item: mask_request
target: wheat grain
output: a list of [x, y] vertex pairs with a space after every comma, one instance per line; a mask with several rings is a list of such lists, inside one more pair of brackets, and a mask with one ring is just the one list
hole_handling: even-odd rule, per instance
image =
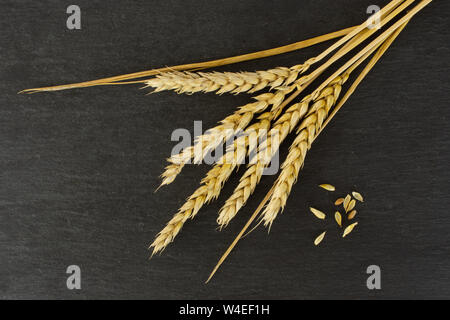
[[337, 206], [341, 205], [344, 201], [344, 198], [339, 198], [335, 201], [335, 205]]
[[354, 191], [355, 192], [352, 192], [353, 197], [357, 200], [361, 202], [364, 202], [363, 196], [359, 193]]
[[355, 206], [356, 205], [356, 201], [354, 199], [349, 202], [347, 207], [345, 207], [345, 211], [348, 212], [352, 210]]
[[282, 166], [282, 170], [278, 179], [268, 205], [265, 209], [262, 214], [265, 226], [271, 225], [279, 212], [283, 210], [293, 185], [296, 181], [300, 170], [303, 165], [306, 154], [311, 145], [314, 140], [316, 133], [320, 129], [330, 110], [337, 100], [340, 94], [342, 85], [348, 80], [349, 72], [345, 74], [334, 79], [323, 91], [314, 93], [313, 96], [319, 96], [318, 101], [313, 105], [308, 113], [309, 114], [300, 125], [298, 130], [298, 134], [291, 147], [288, 155]]
[[[303, 165], [307, 152], [315, 138], [316, 133], [320, 133], [320, 128], [322, 124], [319, 119], [314, 122], [300, 127], [300, 131], [291, 148], [287, 158], [282, 167], [283, 169], [275, 184], [268, 204], [262, 214], [262, 218], [266, 226], [271, 226], [278, 213], [283, 210], [293, 185], [297, 180], [299, 171]], [[405, 23], [424, 7], [432, 1], [430, 0], [424, 0], [410, 11], [380, 36], [372, 42], [350, 60], [334, 74], [330, 77], [331, 79], [344, 70], [358, 64], [358, 61], [364, 61], [368, 54], [372, 52], [392, 35], [395, 39], [397, 28], [400, 32]], [[319, 88], [326, 86], [326, 80]], [[343, 105], [339, 104], [338, 110]], [[362, 79], [363, 75], [357, 78]], [[379, 50], [383, 51], [383, 47]], [[369, 68], [373, 66], [369, 64]], [[371, 61], [376, 61], [376, 57], [375, 59]]]
[[336, 190], [334, 186], [329, 184], [322, 184], [318, 186], [328, 191], [334, 191]]
[[336, 211], [335, 214], [335, 219], [337, 223], [341, 228], [342, 226], [342, 216], [339, 211]]
[[326, 231], [322, 233], [315, 239], [314, 244], [316, 246], [318, 246], [323, 240], [325, 236], [326, 232]]
[[324, 220], [326, 217], [326, 215], [321, 211], [317, 209], [310, 207], [310, 211], [319, 219]]
[[343, 203], [344, 210], [346, 210], [346, 207], [347, 209], [349, 203], [351, 200], [351, 196], [349, 195], [347, 195], [344, 200]]
[[265, 71], [247, 72], [211, 72], [207, 73], [203, 72], [181, 72], [177, 71], [161, 73], [154, 78], [150, 79], [146, 82], [146, 87], [153, 87], [155, 92], [169, 90], [173, 90], [179, 93], [186, 93], [190, 94], [200, 92], [216, 92], [217, 94], [230, 93], [238, 94], [246, 92], [253, 93], [261, 90], [267, 87], [275, 88], [292, 84], [297, 78], [299, 74], [305, 70], [301, 64], [290, 68], [284, 67], [279, 67]]
[[21, 91], [21, 93], [29, 93], [64, 90], [76, 88], [81, 88], [100, 85], [111, 84], [120, 84], [120, 81], [142, 78], [149, 76], [154, 76], [162, 72], [169, 72], [175, 70], [179, 71], [188, 70], [197, 70], [227, 65], [250, 60], [263, 58], [306, 48], [316, 44], [340, 37], [344, 36], [355, 30], [357, 26], [355, 26], [320, 36], [279, 47], [270, 49], [222, 59], [213, 60], [204, 62], [173, 66], [143, 71], [135, 73], [111, 77], [78, 83], [48, 87], [34, 88]]
[[357, 211], [358, 210], [352, 210], [348, 215], [348, 220], [350, 220], [354, 219], [355, 215], [356, 217]]
[[350, 225], [345, 229], [342, 237], [344, 238], [353, 231], [353, 230], [358, 224], [358, 222], [356, 222]]

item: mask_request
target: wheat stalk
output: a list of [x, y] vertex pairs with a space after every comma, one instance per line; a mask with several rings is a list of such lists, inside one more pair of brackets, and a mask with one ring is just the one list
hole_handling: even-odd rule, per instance
[[[271, 159], [278, 149], [280, 144], [286, 137], [297, 125], [304, 116], [308, 116], [302, 123], [309, 123], [319, 115], [322, 116], [322, 110], [329, 110], [330, 104], [333, 102], [331, 98], [334, 94], [336, 99], [340, 91], [341, 85], [348, 77], [339, 77], [334, 81], [313, 100], [311, 95], [307, 96], [299, 103], [295, 104], [285, 111], [283, 115], [279, 118], [270, 131], [266, 140], [259, 148], [256, 157], [256, 163], [250, 165], [240, 180], [239, 184], [221, 209], [217, 220], [218, 224], [222, 227], [226, 226], [236, 215], [239, 210], [244, 206], [251, 195], [254, 191], [262, 176], [264, 170], [268, 165]], [[310, 107], [311, 100], [314, 102], [312, 106]]]
[[177, 71], [162, 73], [152, 79], [145, 81], [146, 87], [153, 87], [155, 92], [159, 92], [167, 90], [172, 90], [180, 94], [183, 93], [191, 94], [199, 92], [216, 92], [216, 94], [231, 93], [237, 94], [246, 92], [253, 93], [261, 90], [267, 87], [274, 88], [291, 84], [297, 79], [298, 74], [305, 71], [304, 65], [298, 65], [290, 68], [284, 67], [279, 67], [265, 71], [247, 72], [212, 72], [208, 73], [200, 72], [181, 72]]

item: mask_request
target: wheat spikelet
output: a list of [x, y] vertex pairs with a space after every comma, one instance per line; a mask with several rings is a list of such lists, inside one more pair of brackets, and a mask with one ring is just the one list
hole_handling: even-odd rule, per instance
[[284, 67], [279, 67], [265, 71], [247, 72], [211, 72], [207, 73], [203, 72], [181, 72], [177, 71], [161, 73], [154, 78], [146, 81], [146, 87], [150, 87], [154, 88], [154, 92], [158, 92], [168, 90], [172, 90], [180, 94], [184, 93], [191, 94], [199, 92], [216, 92], [216, 94], [231, 93], [237, 94], [246, 92], [253, 93], [261, 90], [267, 87], [275, 88], [292, 84], [297, 78], [299, 74], [305, 70], [302, 64], [290, 68]]
[[201, 186], [190, 196], [185, 204], [181, 207], [176, 215], [171, 219], [167, 225], [157, 236], [155, 240], [150, 247], [153, 248], [153, 254], [163, 251], [166, 246], [172, 241], [181, 229], [186, 220], [195, 216], [203, 205], [218, 197], [223, 186], [237, 166], [243, 162], [247, 154], [251, 152], [252, 148], [251, 142], [258, 141], [261, 136], [269, 130], [271, 121], [279, 111], [276, 109], [270, 112], [267, 112], [258, 117], [259, 121], [246, 129], [242, 135], [235, 139], [233, 145], [228, 148], [226, 153], [221, 158], [215, 166], [208, 172], [206, 176], [201, 182]]
[[170, 164], [165, 169], [161, 176], [162, 180], [161, 186], [170, 184], [174, 181], [176, 177], [181, 171], [185, 164], [190, 163], [192, 159], [196, 163], [200, 163], [208, 153], [215, 149], [222, 143], [246, 128], [256, 113], [260, 113], [264, 111], [271, 105], [273, 110], [277, 110], [283, 102], [286, 95], [291, 89], [282, 88], [274, 93], [265, 93], [255, 97], [257, 101], [240, 107], [236, 112], [226, 118], [217, 126], [209, 130], [204, 134], [196, 138], [194, 145], [184, 149], [183, 151], [168, 158], [167, 160]]
[[273, 193], [266, 208], [263, 211], [262, 216], [265, 226], [270, 226], [273, 222], [279, 212], [283, 210], [293, 186], [297, 179], [300, 170], [303, 166], [307, 151], [309, 150], [316, 134], [321, 127], [329, 112], [332, 107], [336, 102], [339, 96], [341, 90], [341, 86], [345, 83], [348, 78], [349, 74], [347, 73], [342, 76], [335, 79], [330, 86], [324, 89], [319, 95], [321, 103], [315, 103], [309, 112], [307, 116], [300, 125], [298, 130], [298, 134], [291, 147], [288, 155], [282, 166], [282, 170], [274, 188]]
[[[248, 199], [254, 191], [262, 176], [264, 170], [267, 166], [281, 143], [286, 137], [297, 125], [304, 116], [308, 116], [304, 121], [308, 123], [316, 120], [316, 112], [322, 116], [324, 107], [332, 103], [331, 98], [339, 95], [341, 86], [340, 83], [346, 81], [347, 77], [338, 77], [313, 100], [311, 95], [306, 97], [299, 103], [295, 104], [285, 111], [283, 115], [279, 118], [269, 133], [266, 141], [260, 147], [256, 156], [257, 159], [255, 163], [249, 167], [241, 178], [239, 184], [221, 209], [217, 220], [218, 224], [222, 227], [226, 226], [234, 217], [240, 209], [244, 206]], [[309, 107], [311, 101], [314, 101], [313, 105]]]

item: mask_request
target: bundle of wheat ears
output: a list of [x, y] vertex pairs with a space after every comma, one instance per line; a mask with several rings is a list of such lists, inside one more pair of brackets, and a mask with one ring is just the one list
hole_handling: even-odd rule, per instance
[[[24, 90], [23, 93], [31, 93], [62, 90], [103, 85], [144, 84], [145, 88], [152, 88], [154, 92], [172, 90], [178, 93], [214, 92], [218, 94], [252, 94], [266, 89], [266, 93], [259, 93], [247, 104], [239, 107], [219, 124], [195, 139], [194, 145], [168, 158], [168, 165], [163, 173], [161, 186], [171, 184], [187, 163], [201, 163], [208, 153], [222, 146], [232, 138], [232, 143], [227, 147], [224, 155], [217, 161], [185, 203], [158, 234], [150, 246], [153, 254], [162, 252], [175, 238], [187, 221], [194, 218], [203, 206], [218, 197], [224, 184], [239, 165], [248, 159], [249, 163], [237, 186], [220, 211], [217, 220], [220, 228], [227, 226], [245, 204], [257, 186], [272, 158], [285, 138], [290, 134], [297, 135], [281, 167], [281, 171], [275, 183], [234, 241], [219, 261], [210, 276], [208, 282], [247, 230], [257, 218], [269, 228], [285, 206], [290, 193], [304, 164], [306, 156], [314, 141], [352, 94], [360, 83], [413, 17], [433, 0], [393, 0], [376, 14], [360, 25], [286, 46], [224, 59], [164, 68], [73, 84]], [[301, 49], [330, 39], [339, 39], [325, 51], [301, 64], [253, 72], [199, 72], [199, 70], [266, 57]], [[332, 66], [341, 63], [334, 73], [299, 100], [295, 100]], [[363, 63], [367, 63], [342, 96], [341, 91]]]

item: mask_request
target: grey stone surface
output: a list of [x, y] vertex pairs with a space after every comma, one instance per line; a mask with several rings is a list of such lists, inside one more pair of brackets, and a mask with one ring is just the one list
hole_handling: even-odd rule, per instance
[[[232, 177], [219, 200], [204, 208], [194, 221], [190, 221], [162, 256], [148, 260], [147, 246], [202, 178], [208, 167], [188, 167], [174, 184], [153, 193], [173, 144], [169, 138], [175, 127], [193, 129], [193, 120], [202, 120], [206, 129], [249, 100], [247, 95], [178, 95], [169, 92], [147, 96], [135, 87], [101, 87], [29, 96], [15, 94], [24, 88], [80, 81], [149, 69], [155, 67], [215, 59], [279, 46], [357, 24], [366, 18], [365, 10], [373, 1], [350, 0], [280, 1], [89, 1], [77, 0], [82, 12], [82, 30], [71, 31], [66, 28], [66, 3], [59, 1], [1, 1], [0, 10], [0, 298], [83, 299], [117, 298], [178, 299], [281, 299], [450, 298], [449, 133], [449, 60], [450, 50], [449, 1], [435, 1], [412, 21], [315, 144], [285, 209], [268, 234], [262, 227], [241, 242], [209, 285], [203, 284], [213, 266], [270, 187], [275, 177], [264, 177], [251, 201], [225, 231], [217, 232], [215, 221], [219, 208], [234, 188], [242, 171]], [[332, 219], [323, 224], [306, 211], [313, 204], [331, 212], [335, 196], [315, 187], [324, 182], [335, 184], [343, 192], [359, 190], [367, 197], [358, 217], [360, 224], [351, 236], [342, 241]], [[230, 66], [219, 70], [257, 70], [300, 63], [327, 47], [320, 45], [304, 50], [267, 59]], [[74, 263], [82, 269], [82, 291], [67, 291], [65, 269]], [[366, 268], [374, 263], [382, 269], [382, 291], [369, 291], [366, 287]], [[321, 246], [315, 249], [311, 242], [324, 228], [330, 231]], [[283, 145], [282, 154], [286, 154], [289, 141]]]

